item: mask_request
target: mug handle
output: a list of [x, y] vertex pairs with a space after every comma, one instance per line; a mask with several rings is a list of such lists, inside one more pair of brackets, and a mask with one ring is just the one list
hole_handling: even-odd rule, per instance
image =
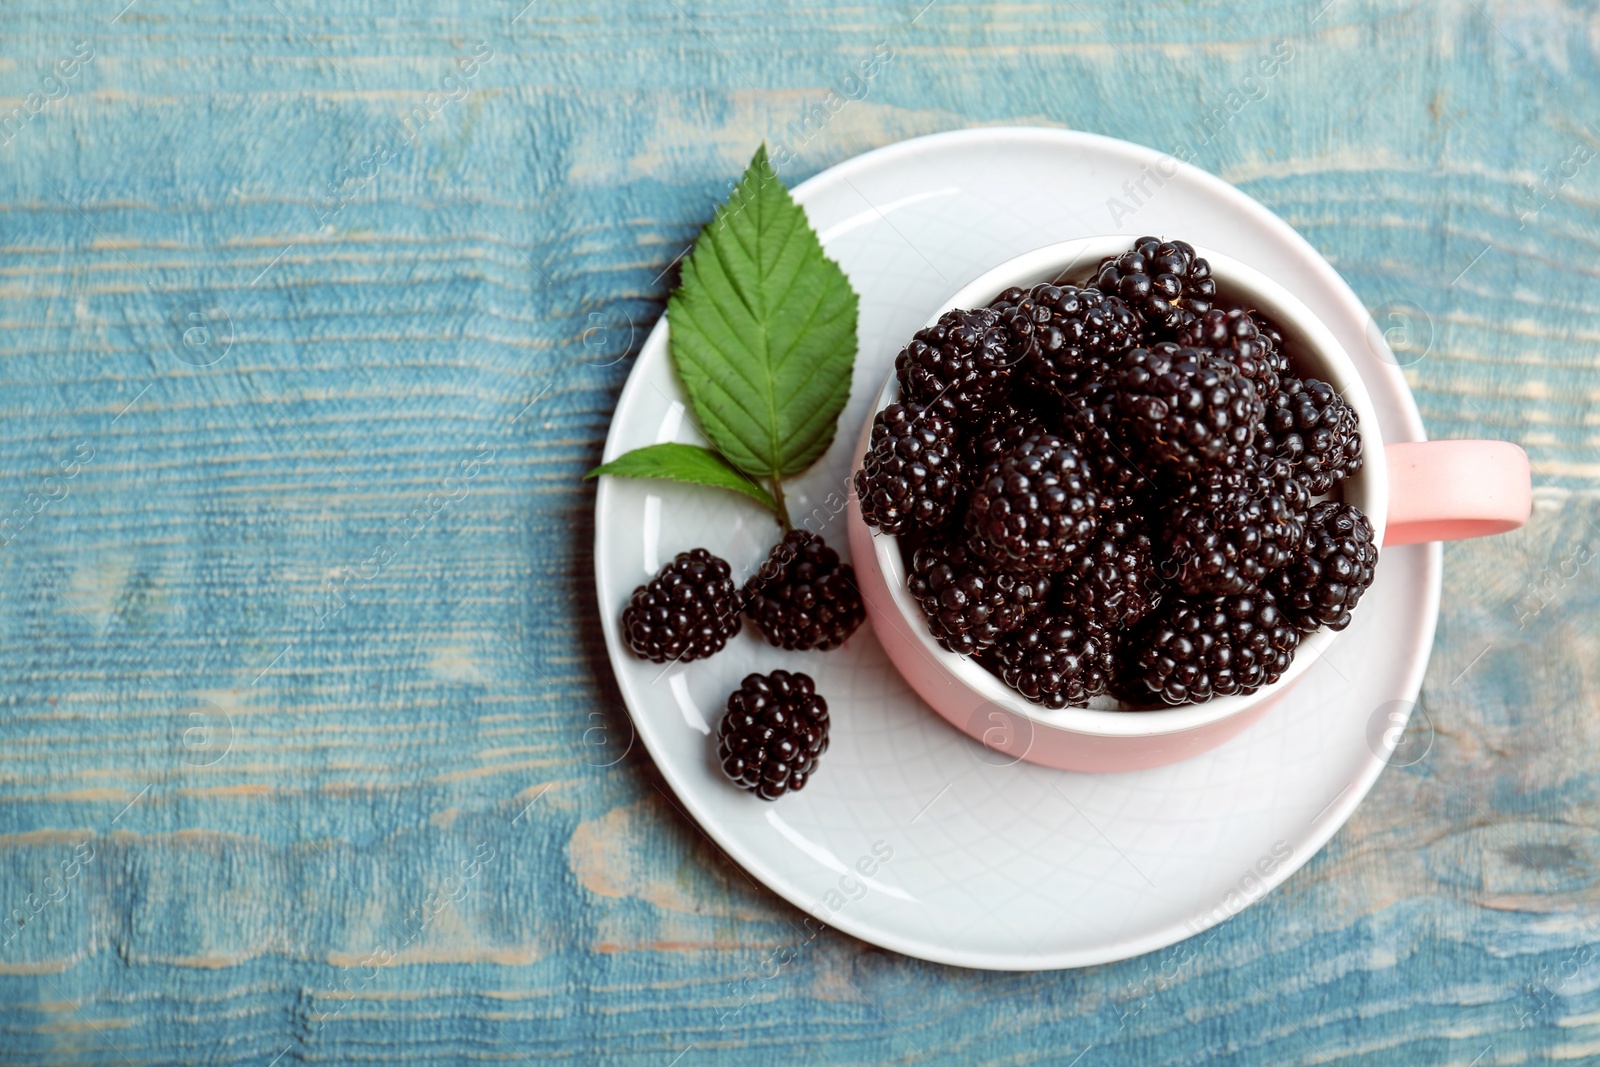
[[1387, 520], [1383, 542], [1385, 546], [1476, 537], [1509, 531], [1524, 526], [1532, 510], [1531, 467], [1523, 449], [1509, 442], [1476, 440], [1444, 440], [1388, 444], [1385, 448], [1390, 486]]

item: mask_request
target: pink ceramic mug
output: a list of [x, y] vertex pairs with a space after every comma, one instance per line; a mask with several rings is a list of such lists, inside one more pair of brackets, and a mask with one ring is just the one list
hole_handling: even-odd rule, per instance
[[[1293, 664], [1280, 680], [1253, 693], [1215, 698], [1207, 703], [1152, 710], [1123, 711], [1112, 697], [1097, 698], [1094, 707], [1049, 710], [1029, 702], [980, 665], [939, 647], [910, 591], [896, 537], [874, 531], [865, 522], [852, 493], [849, 522], [853, 564], [879, 640], [905, 679], [936, 712], [986, 746], [1015, 758], [1073, 771], [1123, 771], [1169, 764], [1214, 748], [1256, 722], [1338, 637], [1326, 628], [1305, 636]], [[1260, 309], [1281, 326], [1301, 373], [1332, 383], [1359, 416], [1365, 461], [1362, 471], [1342, 483], [1343, 498], [1366, 512], [1383, 546], [1469, 537], [1511, 530], [1525, 523], [1531, 507], [1531, 475], [1525, 453], [1513, 444], [1489, 441], [1439, 441], [1382, 445], [1375, 411], [1354, 364], [1329, 331], [1299, 300], [1262, 274], [1228, 257], [1202, 249], [1225, 301]], [[1054, 280], [1076, 281], [1090, 274], [1100, 261], [1133, 245], [1133, 236], [1082, 239], [1037, 249], [990, 270], [955, 294], [928, 322], [951, 309], [983, 307], [1006, 288]], [[898, 384], [892, 374], [878, 395], [873, 414], [899, 399]], [[870, 416], [858, 442], [856, 465], [859, 469], [870, 437]]]

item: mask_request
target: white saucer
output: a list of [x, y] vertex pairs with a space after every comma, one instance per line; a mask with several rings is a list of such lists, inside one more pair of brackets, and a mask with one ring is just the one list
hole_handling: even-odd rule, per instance
[[[740, 580], [752, 573], [781, 532], [757, 506], [717, 490], [605, 477], [597, 494], [596, 580], [610, 657], [637, 731], [684, 807], [733, 859], [778, 894], [829, 925], [885, 948], [950, 965], [997, 969], [1044, 969], [1100, 964], [1160, 949], [1222, 920], [1263, 896], [1313, 855], [1348, 818], [1383, 768], [1390, 713], [1415, 701], [1426, 665], [1439, 601], [1441, 553], [1437, 545], [1388, 548], [1350, 630], [1263, 721], [1216, 751], [1173, 766], [1119, 775], [1079, 775], [1007, 760], [949, 727], [911, 693], [865, 627], [841, 651], [790, 654], [765, 644], [750, 626], [713, 659], [666, 668], [634, 658], [619, 638], [618, 617], [633, 589], [678, 551], [703, 546], [731, 561]], [[1214, 177], [1127, 142], [1063, 130], [987, 128], [914, 139], [855, 158], [806, 181], [795, 193], [861, 297], [858, 355], [851, 398], [830, 451], [802, 480], [786, 484], [792, 514], [848, 557], [844, 511], [850, 452], [873, 397], [899, 348], [953, 290], [994, 265], [1040, 244], [1133, 229], [1188, 240], [1246, 261], [1297, 293], [1356, 359], [1379, 415], [1384, 441], [1420, 440], [1425, 436], [1412, 398], [1354, 294], [1300, 236], [1257, 203]], [[804, 791], [767, 804], [725, 782], [717, 768], [711, 735], [729, 694], [746, 673], [781, 668], [809, 672], [831, 707], [831, 745]], [[604, 458], [656, 441], [696, 442], [669, 359], [664, 319], [649, 335], [617, 406]], [[1122, 185], [1154, 171], [1135, 206]], [[1137, 210], [1112, 217], [1109, 196]]]

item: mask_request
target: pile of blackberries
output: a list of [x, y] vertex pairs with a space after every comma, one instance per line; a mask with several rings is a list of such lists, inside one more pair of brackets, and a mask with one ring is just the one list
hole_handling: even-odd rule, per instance
[[1339, 498], [1340, 482], [1363, 465], [1356, 413], [1328, 383], [1296, 375], [1280, 329], [1255, 309], [1226, 307], [1206, 261], [1186, 242], [1141, 238], [1131, 250], [1105, 261], [1083, 285], [1049, 283], [1005, 290], [985, 309], [951, 311], [906, 344], [895, 363], [901, 397], [877, 414], [856, 488], [866, 521], [900, 539], [912, 591], [941, 646], [975, 658], [1030, 700], [1048, 707], [1082, 706], [1103, 693], [1132, 705], [1183, 704], [1257, 689], [1281, 677], [1305, 632], [1342, 628], [1372, 579], [1377, 553], [1370, 521]]

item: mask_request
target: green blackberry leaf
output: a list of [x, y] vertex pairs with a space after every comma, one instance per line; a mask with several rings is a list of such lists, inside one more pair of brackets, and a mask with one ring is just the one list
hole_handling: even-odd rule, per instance
[[835, 436], [837, 420], [847, 400], [855, 355], [858, 298], [837, 263], [827, 258], [805, 214], [780, 181], [761, 146], [736, 189], [703, 230], [683, 266], [681, 283], [667, 303], [671, 353], [700, 427], [717, 450], [748, 476], [779, 480], [803, 471], [822, 455]]
[[740, 472], [714, 451], [698, 446], [675, 443], [665, 443], [635, 449], [589, 472], [584, 478], [591, 478], [602, 474], [624, 477], [661, 479], [727, 489], [747, 496], [777, 514], [777, 503], [764, 487]]

